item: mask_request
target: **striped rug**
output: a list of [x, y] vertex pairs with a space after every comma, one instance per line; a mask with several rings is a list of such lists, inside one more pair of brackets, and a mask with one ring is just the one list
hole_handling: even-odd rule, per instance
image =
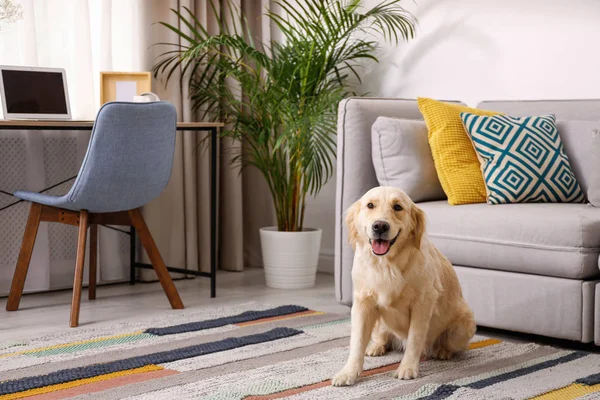
[[421, 364], [421, 378], [410, 381], [399, 381], [391, 376], [401, 357], [400, 352], [366, 359], [365, 370], [354, 387], [340, 388], [330, 386], [330, 378], [344, 365], [348, 352], [350, 322], [347, 316], [326, 313], [296, 305], [277, 306], [249, 303], [234, 307], [194, 311], [172, 311], [161, 318], [136, 320], [95, 329], [74, 329], [63, 334], [0, 344], [0, 400], [28, 398], [41, 399], [220, 399], [266, 400], [271, 399], [396, 399], [400, 400], [483, 399], [600, 399], [600, 355], [579, 351], [564, 350], [530, 343], [518, 344], [477, 336], [472, 341], [469, 351], [449, 361], [423, 360]]

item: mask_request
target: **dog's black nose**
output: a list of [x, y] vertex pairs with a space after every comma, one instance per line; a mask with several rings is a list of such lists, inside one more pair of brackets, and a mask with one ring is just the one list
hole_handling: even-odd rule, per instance
[[380, 234], [386, 233], [388, 230], [389, 232], [390, 227], [388, 223], [384, 221], [375, 221], [372, 226], [373, 233]]

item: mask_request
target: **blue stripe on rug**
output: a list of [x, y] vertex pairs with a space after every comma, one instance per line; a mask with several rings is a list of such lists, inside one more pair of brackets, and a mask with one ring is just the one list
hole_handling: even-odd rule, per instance
[[447, 398], [454, 394], [455, 391], [460, 388], [460, 386], [445, 384], [441, 384], [435, 391], [429, 395], [420, 398], [419, 400], [442, 400]]
[[595, 384], [600, 384], [600, 373], [596, 373], [598, 374], [593, 374], [583, 378], [578, 379], [574, 382], [577, 383], [584, 384], [590, 386], [597, 385]]
[[584, 357], [590, 355], [590, 352], [574, 351], [573, 353], [551, 360], [546, 361], [538, 364], [516, 370], [471, 383], [464, 386], [470, 388], [479, 389], [501, 382], [522, 376], [548, 368]]
[[52, 385], [58, 384], [141, 367], [152, 364], [156, 365], [228, 350], [294, 336], [303, 332], [299, 330], [284, 327], [272, 329], [268, 332], [240, 337], [233, 337], [214, 342], [206, 343], [168, 351], [133, 357], [116, 361], [76, 368], [60, 370], [44, 375], [27, 377], [8, 381], [0, 382], [0, 395], [11, 394]]
[[143, 332], [159, 336], [184, 333], [203, 330], [220, 327], [227, 325], [252, 321], [260, 319], [292, 314], [309, 310], [308, 308], [294, 305], [286, 305], [262, 311], [249, 311], [236, 315], [209, 320], [195, 322], [160, 328], [148, 328]]

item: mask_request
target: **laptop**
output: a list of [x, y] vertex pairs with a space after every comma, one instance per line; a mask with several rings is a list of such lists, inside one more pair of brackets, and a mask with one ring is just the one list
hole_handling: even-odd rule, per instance
[[66, 73], [64, 69], [56, 68], [0, 66], [0, 97], [4, 119], [65, 120], [71, 120], [71, 113], [67, 88]]

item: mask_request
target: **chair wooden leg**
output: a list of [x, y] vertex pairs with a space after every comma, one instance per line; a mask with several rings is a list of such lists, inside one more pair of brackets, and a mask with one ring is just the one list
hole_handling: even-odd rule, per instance
[[6, 311], [15, 311], [18, 309], [24, 286], [39, 226], [41, 219], [42, 205], [36, 203], [32, 203], [29, 214], [18, 258], [6, 307]]
[[78, 327], [83, 276], [85, 256], [86, 240], [88, 224], [88, 213], [86, 210], [82, 210], [80, 214], [78, 234], [78, 241], [76, 257], [75, 273], [73, 289], [73, 293], [71, 309], [70, 322], [71, 327]]
[[183, 309], [184, 306], [180, 297], [161, 256], [139, 209], [129, 210], [129, 214], [132, 224], [137, 231], [141, 242], [149, 257], [155, 271], [166, 295], [173, 309]]
[[89, 265], [89, 275], [88, 298], [90, 300], [95, 300], [96, 296], [96, 287], [97, 265], [97, 256], [98, 234], [98, 228], [97, 224], [91, 224], [90, 227], [90, 242]]

